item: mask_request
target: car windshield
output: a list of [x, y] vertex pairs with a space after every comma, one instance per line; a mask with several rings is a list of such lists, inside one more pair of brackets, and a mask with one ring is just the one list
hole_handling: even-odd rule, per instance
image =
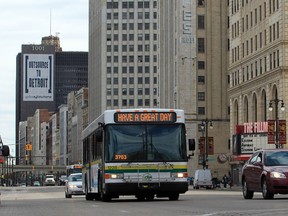
[[105, 160], [108, 161], [128, 162], [135, 161], [182, 161], [187, 160], [186, 151], [185, 128], [183, 124], [170, 124], [148, 125], [137, 125], [107, 125], [105, 156]]
[[288, 151], [277, 151], [273, 152], [273, 151], [271, 152], [266, 152], [265, 157], [265, 165], [268, 166], [288, 166]]
[[76, 175], [70, 175], [68, 179], [69, 183], [70, 182], [82, 181], [82, 174], [78, 174]]

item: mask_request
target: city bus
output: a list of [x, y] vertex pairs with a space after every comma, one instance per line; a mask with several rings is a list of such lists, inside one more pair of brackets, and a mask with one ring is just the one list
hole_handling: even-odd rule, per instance
[[[82, 133], [83, 155], [83, 168], [82, 183], [85, 194], [87, 200], [97, 199], [98, 200], [109, 201], [113, 198], [118, 198], [123, 195], [133, 195], [139, 200], [152, 200], [156, 197], [167, 197], [171, 200], [178, 200], [179, 194], [184, 193], [188, 190], [187, 171], [188, 154], [186, 142], [186, 133], [184, 121], [184, 111], [179, 109], [121, 109], [117, 110], [107, 110], [84, 129]], [[195, 150], [195, 141], [191, 139], [189, 142], [189, 151]]]
[[74, 164], [70, 165], [67, 165], [66, 168], [66, 174], [68, 178], [70, 174], [78, 173], [82, 173], [82, 171], [83, 165], [81, 164]]

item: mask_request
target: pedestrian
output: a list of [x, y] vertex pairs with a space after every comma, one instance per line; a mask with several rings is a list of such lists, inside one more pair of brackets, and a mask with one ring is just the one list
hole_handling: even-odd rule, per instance
[[228, 184], [231, 190], [232, 187], [232, 183], [233, 185], [232, 181], [232, 177], [230, 171], [229, 173], [228, 180]]
[[228, 178], [226, 174], [225, 173], [222, 179], [222, 181], [224, 188], [227, 188]]

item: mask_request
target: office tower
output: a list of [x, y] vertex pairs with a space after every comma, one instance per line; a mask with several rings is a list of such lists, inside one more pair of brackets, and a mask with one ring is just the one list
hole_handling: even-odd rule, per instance
[[75, 52], [71, 51], [67, 52], [57, 51], [62, 49], [59, 41], [54, 38], [52, 40], [58, 44], [47, 45], [43, 44], [22, 45], [21, 53], [17, 54], [16, 71], [16, 141], [16, 157], [19, 156], [19, 145], [18, 132], [19, 122], [26, 121], [28, 117], [33, 116], [37, 109], [46, 109], [50, 112], [57, 112], [60, 105], [67, 103], [67, 96], [69, 92], [78, 90], [83, 87], [87, 87], [88, 81], [88, 52]]
[[[89, 11], [89, 23], [90, 27], [89, 36], [89, 122], [93, 121], [103, 110], [113, 108], [140, 107], [159, 107], [184, 109], [188, 137], [196, 139], [196, 145], [201, 137], [209, 141], [207, 151], [209, 155], [209, 167], [218, 168], [217, 157], [222, 153], [226, 155], [229, 151], [228, 147], [229, 131], [229, 111], [227, 103], [227, 87], [228, 83], [227, 74], [228, 36], [228, 5], [226, 1], [216, 0], [211, 1], [169, 0], [151, 0], [147, 1], [139, 0], [106, 0], [96, 1], [90, 0]], [[194, 159], [197, 166], [202, 166], [204, 151], [197, 149]], [[214, 128], [207, 133], [202, 127], [202, 124], [213, 122]], [[225, 136], [215, 136], [221, 133]], [[227, 163], [223, 166], [228, 167]]]
[[106, 109], [136, 107], [159, 107], [158, 97], [159, 73], [158, 63], [159, 59], [159, 51], [158, 47], [159, 39], [158, 6], [158, 1], [141, 1], [135, 0], [131, 1], [117, 0], [116, 1], [104, 0], [95, 1], [91, 0], [89, 4], [89, 77], [88, 81], [89, 91], [89, 120], [90, 122]]

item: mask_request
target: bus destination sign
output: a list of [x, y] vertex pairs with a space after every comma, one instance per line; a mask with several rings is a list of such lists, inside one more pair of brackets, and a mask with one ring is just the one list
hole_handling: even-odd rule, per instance
[[156, 123], [172, 123], [176, 122], [177, 118], [176, 113], [174, 112], [118, 112], [114, 114], [114, 121], [117, 123], [132, 123], [130, 122], [139, 123], [147, 123], [151, 122]]

